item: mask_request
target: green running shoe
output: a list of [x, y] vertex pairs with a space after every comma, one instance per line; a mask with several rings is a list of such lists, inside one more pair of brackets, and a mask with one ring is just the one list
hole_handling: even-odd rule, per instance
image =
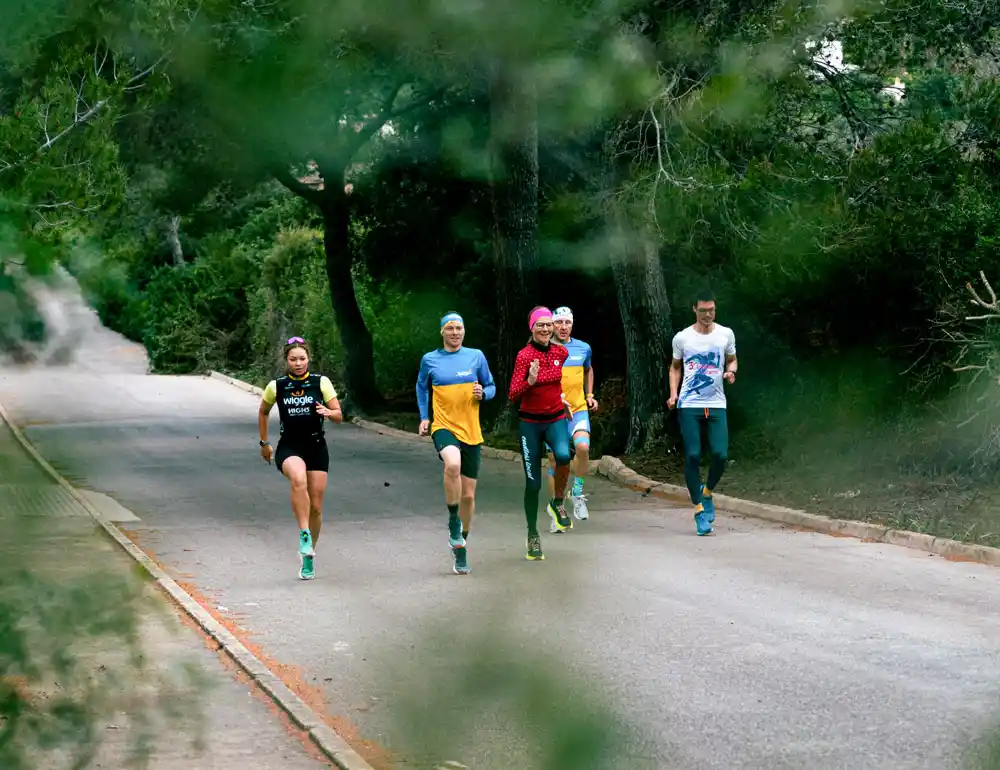
[[529, 535], [527, 541], [527, 547], [526, 560], [545, 560], [540, 541], [540, 537], [537, 533], [533, 535]]

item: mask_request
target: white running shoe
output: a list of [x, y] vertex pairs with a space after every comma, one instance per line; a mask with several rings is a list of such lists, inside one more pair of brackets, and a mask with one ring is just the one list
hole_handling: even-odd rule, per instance
[[589, 519], [589, 511], [587, 503], [587, 497], [584, 493], [579, 495], [571, 495], [570, 498], [572, 502], [573, 513], [576, 518], [581, 521]]

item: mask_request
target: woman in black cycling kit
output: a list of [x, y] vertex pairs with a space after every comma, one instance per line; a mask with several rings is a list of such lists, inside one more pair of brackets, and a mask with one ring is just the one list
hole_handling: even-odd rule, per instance
[[[291, 507], [299, 527], [300, 580], [314, 579], [315, 546], [318, 540], [322, 524], [322, 506], [329, 468], [329, 457], [324, 432], [325, 418], [340, 424], [343, 418], [336, 390], [327, 376], [309, 372], [309, 346], [302, 337], [292, 337], [284, 345], [284, 356], [287, 366], [287, 374], [271, 381], [265, 389], [258, 413], [261, 455], [269, 464], [274, 459], [280, 472], [289, 479], [291, 488]], [[279, 410], [280, 430], [277, 450], [273, 449], [268, 441], [269, 413], [276, 403]]]

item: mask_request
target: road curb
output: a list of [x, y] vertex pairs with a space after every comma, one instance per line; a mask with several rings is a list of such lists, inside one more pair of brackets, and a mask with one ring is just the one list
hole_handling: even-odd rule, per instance
[[79, 503], [110, 537], [115, 540], [198, 625], [217, 642], [230, 658], [274, 700], [340, 770], [374, 770], [342, 737], [324, 723], [319, 715], [289, 688], [257, 657], [178, 584], [113, 523], [106, 521], [87, 499], [47, 462], [15, 423], [1, 403], [0, 418], [11, 430], [16, 439], [41, 468], [45, 471]]
[[[832, 536], [851, 537], [868, 542], [889, 544], [918, 550], [952, 559], [977, 562], [992, 566], [1000, 566], [1000, 549], [992, 547], [966, 543], [905, 530], [895, 530], [879, 524], [833, 518], [775, 505], [746, 500], [716, 493], [714, 497], [717, 507], [721, 510]], [[617, 457], [606, 455], [600, 459], [598, 472], [616, 484], [644, 494], [690, 505], [690, 498], [685, 487], [657, 481], [641, 475], [626, 465]]]
[[[745, 516], [834, 536], [851, 537], [868, 542], [889, 544], [921, 551], [956, 560], [965, 560], [1000, 567], [1000, 548], [971, 544], [910, 531], [892, 529], [883, 525], [857, 521], [838, 519], [789, 508], [717, 494], [713, 496], [719, 509]], [[605, 455], [598, 460], [590, 460], [591, 471], [597, 473], [618, 485], [645, 494], [690, 506], [690, 498], [685, 487], [662, 482], [640, 475], [615, 456]], [[352, 418], [354, 424], [382, 435], [412, 440], [430, 442], [430, 438], [358, 418]], [[483, 445], [482, 456], [517, 462], [522, 459], [519, 453]], [[247, 391], [262, 394], [262, 390], [250, 384], [213, 371], [210, 376]]]

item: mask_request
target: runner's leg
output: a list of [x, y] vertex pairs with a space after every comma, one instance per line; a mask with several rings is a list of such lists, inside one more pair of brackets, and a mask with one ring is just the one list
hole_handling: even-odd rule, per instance
[[710, 414], [707, 420], [707, 436], [710, 454], [710, 465], [706, 483], [702, 490], [704, 507], [710, 522], [714, 521], [715, 515], [715, 507], [712, 499], [713, 493], [724, 473], [728, 459], [728, 430], [726, 410], [721, 408], [709, 409]]
[[554, 483], [554, 494], [547, 508], [552, 524], [550, 531], [555, 532], [561, 532], [572, 528], [572, 520], [566, 515], [563, 503], [570, 471], [571, 454], [568, 421], [561, 419], [545, 426], [545, 440], [552, 449], [556, 465]]
[[290, 481], [290, 499], [292, 511], [301, 532], [309, 533], [309, 515], [310, 505], [307, 481], [307, 472], [305, 460], [296, 455], [289, 455], [281, 460], [281, 472]]
[[323, 503], [328, 480], [328, 472], [316, 470], [307, 470], [307, 486], [309, 501], [309, 527], [314, 548], [318, 542], [323, 524]]
[[433, 433], [432, 438], [435, 447], [444, 466], [443, 481], [445, 500], [449, 516], [448, 520], [449, 544], [452, 549], [465, 546], [462, 534], [462, 526], [459, 514], [460, 510], [461, 484], [460, 476], [462, 460], [459, 442], [449, 430], [438, 430]]
[[574, 477], [573, 484], [570, 494], [574, 515], [580, 520], [585, 520], [589, 518], [589, 512], [584, 491], [585, 478], [589, 470], [590, 452], [590, 426], [589, 411], [581, 410], [573, 415], [570, 429], [574, 459], [571, 465]]
[[700, 480], [701, 438], [701, 424], [706, 418], [706, 410], [698, 408], [682, 408], [677, 410], [683, 440], [685, 456], [685, 479], [691, 500], [695, 507], [694, 516], [698, 534], [705, 535], [711, 533], [711, 523], [706, 515], [702, 495], [702, 488]]
[[439, 454], [444, 464], [444, 486], [445, 500], [449, 515], [448, 525], [449, 533], [449, 543], [453, 548], [462, 547], [465, 543], [461, 536], [462, 526], [460, 517], [461, 485], [460, 471], [461, 467], [461, 454], [458, 446], [444, 446]]
[[691, 501], [696, 507], [701, 504], [700, 462], [701, 458], [701, 427], [699, 419], [703, 410], [695, 408], [678, 408], [677, 412], [682, 438], [685, 459], [684, 474]]
[[453, 569], [456, 574], [468, 574], [471, 570], [468, 561], [468, 548], [469, 526], [471, 526], [471, 519], [474, 513], [474, 498], [477, 481], [463, 476], [461, 478], [462, 496], [461, 501], [462, 535], [466, 545], [462, 547], [453, 549], [455, 562]]
[[312, 579], [312, 561], [315, 551], [309, 526], [310, 522], [310, 508], [306, 460], [296, 454], [292, 454], [293, 450], [287, 447], [282, 447], [280, 441], [276, 457], [281, 473], [289, 479], [291, 506], [299, 528], [299, 549], [300, 565], [299, 578], [304, 579]]
[[468, 563], [467, 544], [472, 520], [475, 510], [475, 493], [481, 458], [480, 445], [473, 446], [462, 443], [460, 447], [461, 462], [460, 467], [460, 499], [459, 514], [461, 525], [462, 547], [455, 548], [453, 552], [455, 561], [453, 569], [456, 574], [467, 574], [471, 571]]
[[541, 549], [540, 538], [537, 528], [539, 497], [541, 486], [541, 454], [543, 450], [543, 439], [545, 426], [521, 420], [519, 424], [519, 433], [523, 466], [525, 476], [524, 507], [527, 529], [527, 560], [543, 560], [544, 556]]
[[463, 538], [467, 538], [471, 528], [471, 524], [475, 514], [475, 496], [479, 471], [481, 464], [481, 446], [472, 446], [463, 444], [461, 448], [460, 489], [460, 509], [459, 513], [462, 524], [462, 532]]
[[555, 465], [554, 457], [551, 452], [550, 448], [546, 447], [547, 451], [547, 471], [545, 479], [546, 482], [547, 496], [550, 500], [554, 496], [555, 486], [554, 488]]

